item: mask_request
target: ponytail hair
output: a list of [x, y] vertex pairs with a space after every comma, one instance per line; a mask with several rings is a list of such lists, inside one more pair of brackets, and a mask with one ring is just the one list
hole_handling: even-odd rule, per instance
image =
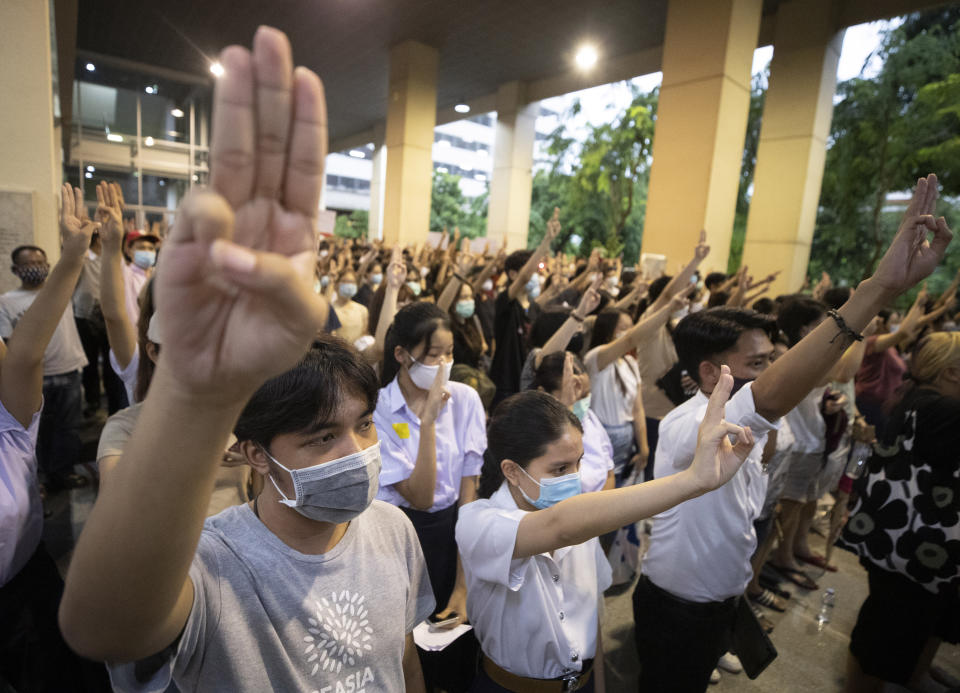
[[397, 313], [386, 335], [381, 373], [381, 387], [386, 387], [397, 376], [400, 366], [395, 357], [395, 347], [400, 346], [409, 352], [422, 343], [429, 344], [435, 332], [440, 328], [452, 331], [450, 317], [433, 303], [420, 301], [407, 305]]
[[488, 426], [488, 447], [484, 453], [478, 492], [479, 498], [488, 498], [499, 489], [504, 480], [500, 465], [504, 459], [509, 459], [525, 469], [533, 460], [543, 455], [547, 446], [556, 441], [565, 433], [567, 426], [571, 426], [582, 433], [582, 426], [578, 418], [553, 396], [539, 391], [528, 390], [514, 395], [501, 402], [494, 411]]

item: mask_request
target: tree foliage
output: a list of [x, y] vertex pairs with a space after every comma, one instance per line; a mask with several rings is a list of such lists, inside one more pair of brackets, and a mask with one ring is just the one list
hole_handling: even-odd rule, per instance
[[[909, 15], [901, 26], [888, 30], [877, 52], [884, 64], [875, 78], [853, 78], [838, 85], [817, 222], [811, 253], [810, 273], [813, 277], [826, 270], [836, 279], [853, 284], [870, 273], [895, 232], [903, 209], [890, 206], [888, 199], [892, 192], [909, 190], [920, 175], [937, 171], [947, 196], [960, 193], [960, 158], [958, 154], [959, 119], [957, 112], [957, 74], [960, 70], [960, 8]], [[946, 284], [959, 259], [956, 251], [930, 285]], [[952, 217], [955, 213], [945, 201], [940, 211]]]
[[369, 221], [369, 213], [365, 210], [355, 210], [347, 214], [339, 214], [335, 220], [334, 233], [335, 236], [346, 238], [364, 238], [368, 235]]
[[489, 198], [488, 191], [475, 198], [468, 198], [462, 191], [459, 184], [462, 177], [439, 171], [434, 171], [432, 184], [430, 224], [430, 230], [439, 232], [446, 228], [452, 233], [454, 227], [459, 227], [462, 236], [473, 238], [486, 235], [486, 226]]
[[[620, 116], [611, 122], [592, 126], [584, 142], [579, 145], [562, 124], [549, 138], [548, 152], [556, 158], [552, 170], [538, 172], [534, 178], [528, 243], [532, 247], [539, 242], [554, 206], [561, 207], [563, 230], [557, 242], [559, 248], [585, 256], [595, 247], [602, 247], [609, 257], [623, 254], [628, 262], [634, 262], [639, 254], [653, 137], [658, 91], [648, 93], [635, 92], [633, 100]], [[574, 116], [580, 110], [578, 101], [572, 108]]]

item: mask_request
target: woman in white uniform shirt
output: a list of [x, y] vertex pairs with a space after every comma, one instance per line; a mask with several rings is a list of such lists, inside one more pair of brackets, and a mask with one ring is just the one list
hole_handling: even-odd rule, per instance
[[597, 415], [590, 409], [591, 387], [589, 376], [577, 357], [573, 356], [573, 376], [565, 392], [563, 386], [564, 366], [568, 358], [568, 352], [556, 352], [544, 357], [535, 373], [532, 389], [538, 389], [554, 396], [569, 408], [579, 419], [583, 428], [583, 444], [584, 452], [580, 467], [581, 493], [610, 489], [615, 487], [613, 455], [613, 446]]
[[[449, 316], [432, 303], [416, 302], [399, 310], [386, 336], [379, 399], [373, 418], [381, 441], [382, 465], [378, 498], [401, 508], [415, 526], [423, 550], [438, 609], [437, 618], [466, 620], [466, 587], [458, 559], [454, 532], [459, 507], [476, 499], [476, 484], [486, 447], [485, 412], [478, 393], [466, 384], [448, 381], [453, 361], [454, 345]], [[439, 653], [420, 653], [428, 688], [435, 685], [451, 692], [470, 684], [464, 660], [475, 661], [476, 647], [470, 636]]]
[[[468, 608], [484, 653], [482, 669], [471, 690], [477, 693], [536, 690], [603, 691], [602, 647], [598, 614], [603, 591], [610, 582], [610, 569], [595, 537], [654, 514], [720, 486], [733, 476], [754, 443], [749, 430], [722, 421], [723, 408], [734, 383], [725, 366], [719, 387], [714, 390], [701, 429], [701, 442], [692, 466], [671, 476], [624, 488], [580, 495], [579, 466], [584, 451], [581, 422], [555, 397], [536, 391], [522, 392], [503, 401], [491, 419], [479, 490], [480, 500], [463, 507], [457, 526], [457, 541], [468, 586]], [[571, 359], [564, 365], [564, 381], [574, 378]], [[731, 446], [727, 435], [736, 434], [737, 446]]]

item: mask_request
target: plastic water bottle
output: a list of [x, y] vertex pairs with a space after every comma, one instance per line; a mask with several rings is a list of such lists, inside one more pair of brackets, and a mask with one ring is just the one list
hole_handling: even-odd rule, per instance
[[817, 617], [818, 630], [822, 630], [825, 624], [829, 623], [831, 619], [836, 597], [834, 588], [828, 588], [823, 593], [821, 599], [821, 607]]
[[872, 446], [866, 443], [858, 442], [854, 447], [848, 463], [845, 469], [845, 475], [853, 479], [859, 479], [863, 474], [866, 467], [866, 463], [872, 454]]

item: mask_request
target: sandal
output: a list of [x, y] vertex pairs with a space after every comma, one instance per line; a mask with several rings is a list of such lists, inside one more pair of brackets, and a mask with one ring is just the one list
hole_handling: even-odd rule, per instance
[[768, 634], [772, 632], [774, 628], [774, 624], [756, 607], [752, 607], [753, 612], [759, 624], [765, 633]]
[[828, 565], [824, 556], [814, 553], [809, 556], [802, 556], [798, 554], [794, 554], [794, 556], [797, 560], [830, 572], [837, 572], [838, 568], [834, 565]]
[[768, 589], [763, 589], [758, 593], [755, 594], [747, 593], [748, 598], [755, 603], [781, 613], [786, 611], [786, 605], [782, 599]]
[[807, 590], [819, 590], [818, 584], [805, 573], [799, 570], [771, 564], [776, 571], [777, 571], [786, 579], [800, 587]]

